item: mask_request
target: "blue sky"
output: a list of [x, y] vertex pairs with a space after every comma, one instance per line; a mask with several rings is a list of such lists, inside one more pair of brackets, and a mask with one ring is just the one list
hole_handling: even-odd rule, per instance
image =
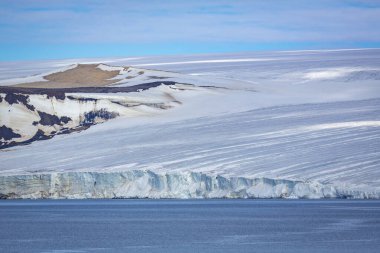
[[129, 56], [231, 52], [263, 50], [327, 49], [340, 48], [367, 48], [380, 47], [380, 1], [372, 0], [320, 0], [316, 1], [306, 0], [248, 0], [244, 1], [190, 0], [149, 0], [103, 0], [57, 0], [53, 1], [37, 0], [0, 0], [0, 61], [13, 60], [52, 59], [84, 57]]

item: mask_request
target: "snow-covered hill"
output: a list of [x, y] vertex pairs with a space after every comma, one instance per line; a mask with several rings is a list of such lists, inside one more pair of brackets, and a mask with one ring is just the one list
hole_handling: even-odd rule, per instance
[[132, 117], [142, 115], [158, 114], [161, 111], [180, 105], [182, 103], [175, 98], [178, 93], [185, 91], [201, 91], [205, 88], [197, 87], [192, 85], [169, 82], [153, 82], [135, 86], [108, 88], [102, 88], [90, 87], [75, 89], [41, 89], [35, 88], [30, 90], [22, 88], [0, 88], [0, 112], [2, 116], [0, 119], [1, 132], [0, 137], [0, 149], [22, 144], [26, 144], [39, 140], [45, 140], [59, 134], [67, 133], [84, 130], [93, 125], [118, 117]]
[[[311, 198], [334, 197], [380, 198], [380, 50], [352, 50], [254, 53], [246, 55], [215, 55], [159, 58], [155, 57], [134, 59], [98, 59], [108, 65], [95, 65], [105, 71], [117, 71], [111, 88], [121, 89], [153, 82], [163, 83], [157, 86], [131, 92], [67, 92], [64, 99], [48, 98], [48, 94], [28, 94], [27, 104], [36, 108], [32, 111], [23, 103], [11, 104], [5, 101], [5, 93], [2, 94], [0, 123], [13, 131], [32, 132], [42, 129], [49, 134], [66, 128], [75, 129], [82, 125], [87, 113], [107, 108], [107, 112], [117, 113], [117, 117], [83, 131], [67, 134], [21, 146], [7, 148], [0, 151], [0, 196], [7, 198], [40, 198], [167, 197], [185, 198], [194, 197], [260, 197]], [[21, 84], [19, 77], [42, 73], [55, 73], [53, 67], [72, 69], [74, 62], [34, 62], [34, 70], [26, 63], [13, 65], [13, 74], [0, 73], [1, 84]], [[72, 121], [47, 127], [40, 123], [42, 118], [38, 111], [61, 117], [69, 117]], [[89, 63], [86, 59], [80, 63]]]
[[143, 115], [155, 114], [183, 103], [176, 99], [177, 93], [185, 91], [202, 91], [210, 88], [204, 88], [190, 84], [181, 82], [191, 80], [187, 75], [171, 72], [130, 67], [121, 67], [102, 64], [70, 64], [72, 65], [42, 74], [19, 78], [8, 79], [0, 81], [0, 111], [2, 116], [0, 120], [0, 149], [22, 144], [26, 144], [39, 140], [45, 140], [59, 134], [69, 133], [86, 129], [92, 125], [121, 116], [128, 117]]

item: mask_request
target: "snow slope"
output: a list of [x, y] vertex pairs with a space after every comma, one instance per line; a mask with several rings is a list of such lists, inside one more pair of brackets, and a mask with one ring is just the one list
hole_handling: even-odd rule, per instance
[[215, 55], [159, 58], [155, 57], [135, 59], [108, 59], [108, 65], [123, 65], [182, 72], [175, 77], [187, 83], [220, 87], [200, 90], [186, 90], [178, 93], [174, 98], [182, 103], [162, 113], [114, 119], [81, 132], [57, 136], [53, 139], [7, 149], [0, 152], [0, 192], [5, 197], [25, 198], [48, 197], [54, 198], [109, 197], [282, 197], [290, 198], [303, 197], [312, 198], [331, 197], [380, 198], [380, 50], [363, 50], [284, 52], [272, 52], [243, 55]]

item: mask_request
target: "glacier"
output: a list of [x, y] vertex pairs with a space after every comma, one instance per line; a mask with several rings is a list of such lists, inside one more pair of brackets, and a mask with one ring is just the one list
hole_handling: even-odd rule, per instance
[[[176, 89], [165, 86], [129, 93], [69, 93], [77, 99], [90, 98], [89, 103], [70, 101], [74, 105], [65, 111], [65, 100], [51, 100], [45, 105], [46, 97], [31, 94], [29, 102], [43, 111], [60, 117], [71, 116], [73, 126], [80, 124], [82, 115], [93, 110], [91, 99], [100, 100], [120, 116], [102, 122], [82, 131], [78, 131], [25, 145], [0, 149], [0, 198], [380, 198], [380, 50], [349, 50], [276, 52], [190, 56], [148, 57], [136, 59], [98, 59], [110, 65], [99, 65], [102, 69], [121, 70], [114, 87], [130, 87], [149, 81], [175, 82]], [[43, 76], [41, 72], [52, 73], [57, 66], [69, 68], [78, 62], [74, 59], [63, 61], [45, 61], [34, 63], [0, 64], [3, 69], [12, 68], [13, 72], [0, 72], [0, 85], [14, 84], [20, 76], [31, 75]], [[7, 113], [14, 106], [25, 111], [23, 105], [9, 105], [3, 101], [0, 122], [5, 122], [19, 134], [31, 124], [33, 112], [28, 112], [15, 123]], [[132, 79], [128, 75], [126, 65], [131, 67]], [[165, 109], [157, 108], [154, 104], [164, 105]], [[94, 61], [82, 59], [81, 64]]]

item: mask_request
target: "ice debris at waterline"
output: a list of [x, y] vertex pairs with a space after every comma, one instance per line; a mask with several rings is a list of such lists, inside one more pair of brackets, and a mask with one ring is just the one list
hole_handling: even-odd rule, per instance
[[331, 198], [379, 198], [380, 192], [366, 192], [350, 190], [343, 190], [331, 185], [326, 185], [316, 182], [295, 181], [279, 179], [260, 178], [228, 177], [209, 175], [203, 173], [191, 172], [157, 174], [148, 170], [133, 170], [129, 171], [101, 173], [97, 172], [73, 172], [15, 175], [0, 176], [0, 199], [32, 199], [45, 198], [58, 199], [67, 198], [71, 199], [92, 198], [206, 198]]

